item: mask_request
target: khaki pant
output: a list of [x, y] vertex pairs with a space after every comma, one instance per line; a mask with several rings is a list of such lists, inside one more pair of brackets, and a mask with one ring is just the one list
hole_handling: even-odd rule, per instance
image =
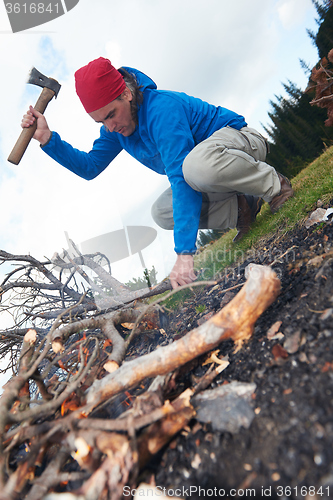
[[[186, 182], [195, 190], [203, 193], [203, 199], [199, 229], [224, 229], [236, 227], [238, 214], [237, 194], [241, 193], [258, 196], [269, 202], [280, 192], [281, 186], [275, 169], [265, 162], [268, 146], [266, 140], [254, 129], [245, 127], [238, 131], [228, 126], [217, 131], [207, 139], [197, 145], [186, 157], [183, 164], [183, 174]], [[164, 229], [173, 229], [172, 191], [170, 187], [157, 199], [152, 208], [152, 215], [156, 223]]]

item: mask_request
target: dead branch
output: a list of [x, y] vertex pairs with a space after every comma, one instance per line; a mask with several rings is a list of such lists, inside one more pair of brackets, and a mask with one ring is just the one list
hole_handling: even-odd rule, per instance
[[19, 368], [19, 373], [21, 373], [25, 371], [28, 367], [33, 355], [34, 349], [37, 339], [37, 333], [34, 329], [29, 329], [27, 333], [25, 335], [23, 341], [21, 352]]
[[[26, 262], [30, 264], [41, 272], [57, 289], [63, 289], [63, 284], [53, 275], [51, 271], [47, 269], [46, 265], [51, 262], [42, 263], [36, 259], [29, 255], [14, 255], [4, 251], [0, 249], [0, 258], [4, 261], [15, 261]], [[72, 289], [65, 286], [64, 290], [67, 294], [75, 300], [79, 300], [82, 294], [77, 293]]]
[[[94, 362], [97, 357], [99, 348], [97, 341], [95, 347], [95, 348], [86, 366], [81, 362], [81, 366], [77, 374], [73, 377], [71, 381], [58, 397], [44, 403], [42, 405], [33, 407], [28, 410], [20, 412], [20, 414], [10, 415], [9, 420], [16, 423], [51, 414], [60, 407], [65, 400], [77, 389], [89, 371]], [[81, 361], [83, 360], [83, 355], [81, 352]]]
[[104, 298], [106, 298], [107, 294], [103, 292], [103, 290], [93, 282], [93, 281], [81, 267], [75, 263], [73, 259], [70, 256], [67, 251], [65, 251], [65, 255], [69, 261], [73, 266], [73, 273], [77, 272], [79, 274], [83, 277], [88, 284], [91, 289], [96, 292]]
[[[90, 312], [93, 312], [98, 310], [97, 306], [94, 300], [91, 300], [84, 303], [86, 304], [73, 308], [72, 313], [72, 317], [76, 318], [84, 316]], [[45, 311], [38, 313], [32, 314], [26, 313], [27, 316], [31, 316], [34, 320], [35, 319], [39, 318], [47, 321], [55, 319], [61, 314], [66, 313], [66, 308], [58, 308], [53, 311]], [[114, 308], [121, 307], [124, 304], [115, 303]]]
[[[40, 363], [45, 359], [51, 346], [50, 342], [53, 332], [61, 323], [62, 316], [59, 316], [52, 327], [50, 331], [37, 348], [29, 361], [29, 363], [25, 365], [25, 369], [20, 371], [20, 373], [16, 376], [11, 378], [3, 387], [4, 391], [0, 398], [1, 402], [0, 407], [0, 435], [2, 435], [7, 424], [15, 422], [19, 422], [27, 418], [31, 418], [35, 415], [39, 415], [43, 414], [43, 410], [39, 413], [40, 408], [36, 407], [22, 412], [18, 415], [10, 411], [12, 406], [15, 401], [19, 400], [20, 392], [26, 383], [36, 372]], [[68, 396], [65, 390], [53, 407], [55, 401], [45, 403], [46, 407], [42, 408], [47, 411], [52, 410], [58, 407], [58, 404], [62, 404], [63, 400]], [[1, 457], [2, 444], [0, 444], [0, 455]], [[73, 387], [71, 392], [75, 390], [77, 386]], [[82, 296], [80, 300], [84, 300], [84, 296]], [[62, 396], [64, 399], [60, 400]]]
[[60, 450], [46, 468], [42, 475], [34, 481], [33, 485], [30, 491], [26, 497], [26, 500], [41, 500], [50, 488], [59, 484], [59, 473], [69, 457], [68, 452]]
[[[91, 257], [101, 256], [101, 254], [96, 254], [93, 256], [86, 255], [82, 255], [75, 246], [78, 256], [73, 258], [70, 263], [66, 263], [57, 253], [52, 260], [56, 265], [65, 269], [71, 269], [74, 265], [72, 264], [84, 266], [90, 268], [100, 279], [104, 286], [108, 287], [117, 295], [121, 295], [123, 291], [128, 291], [128, 288], [113, 277], [110, 272], [104, 271], [106, 270]], [[74, 245], [71, 239], [72, 244]]]
[[101, 419], [93, 419], [91, 418], [77, 421], [77, 427], [81, 429], [93, 429], [103, 431], [124, 431], [129, 433], [134, 430], [136, 431], [157, 421], [174, 412], [174, 408], [168, 401], [160, 408], [158, 408], [149, 413], [149, 414], [137, 417], [130, 416], [126, 418], [105, 420]]
[[[172, 289], [170, 281], [166, 280], [152, 289], [148, 291], [144, 289], [131, 292], [129, 288], [118, 281], [99, 264], [90, 256], [82, 255], [72, 240], [69, 240], [73, 248], [77, 252], [77, 257], [71, 258], [66, 251], [66, 256], [70, 263], [64, 261], [57, 253], [53, 259], [53, 262], [58, 266], [60, 266], [65, 269], [69, 269], [76, 267], [77, 271], [85, 278], [87, 282], [91, 285], [91, 281], [84, 271], [78, 268], [79, 265], [85, 266], [91, 269], [97, 275], [104, 287], [109, 288], [112, 292], [112, 299], [109, 295], [106, 299], [105, 294], [101, 293], [101, 295], [104, 300], [99, 300], [99, 309], [109, 309], [132, 302], [140, 298], [145, 298], [162, 293], [165, 291]], [[96, 291], [100, 294], [100, 288], [96, 286]], [[94, 254], [99, 256], [102, 254]]]
[[104, 493], [108, 492], [108, 497], [117, 500], [123, 499], [123, 489], [125, 485], [136, 481], [138, 456], [136, 451], [128, 439], [124, 436], [119, 434], [107, 433], [101, 432], [96, 439], [96, 446], [106, 457], [100, 466], [83, 485], [77, 492], [78, 497], [88, 498], [91, 500], [98, 500], [101, 498], [107, 498]]
[[311, 105], [315, 104], [318, 105], [321, 103], [328, 101], [333, 101], [333, 94], [331, 95], [325, 96], [319, 97], [321, 98], [314, 99], [311, 101], [310, 102]]
[[[127, 345], [116, 329], [116, 324], [127, 323], [133, 323], [138, 317], [143, 318], [145, 313], [145, 307], [136, 309], [132, 308], [109, 313], [80, 320], [61, 327], [62, 328], [55, 329], [52, 335], [52, 344], [54, 352], [58, 352], [70, 335], [74, 334], [82, 330], [95, 329], [101, 329], [105, 336], [112, 341], [113, 350], [109, 357], [108, 362], [104, 368], [108, 371], [112, 371], [120, 366], [125, 356]], [[151, 325], [154, 320], [154, 314], [151, 313], [149, 318]], [[155, 327], [157, 327], [157, 319], [155, 319]]]
[[[152, 290], [140, 290], [132, 292], [107, 272], [94, 258], [102, 259], [100, 254], [85, 256], [81, 254], [71, 242], [77, 256], [73, 258], [68, 255], [66, 261], [57, 255], [54, 259], [41, 262], [29, 255], [14, 255], [0, 250], [0, 262], [20, 262], [17, 267], [5, 277], [0, 287], [1, 300], [0, 310], [12, 316], [15, 325], [0, 332], [0, 359], [6, 359], [7, 366], [0, 371], [6, 371], [12, 366], [15, 371], [20, 355], [22, 338], [32, 326], [38, 334], [38, 345], [48, 332], [54, 320], [61, 316], [62, 322], [79, 323], [73, 329], [82, 327], [79, 322], [89, 319], [89, 313], [104, 313], [122, 310], [127, 303], [129, 307], [138, 299], [160, 294], [171, 288], [170, 281], [163, 282]], [[110, 370], [122, 363], [128, 343], [124, 348], [124, 342], [114, 326], [118, 322], [111, 320], [96, 324], [92, 321], [90, 326], [82, 324], [83, 328], [100, 328], [108, 338], [112, 337], [113, 350], [105, 369]], [[83, 288], [76, 276], [85, 279], [90, 289], [89, 293], [85, 294]], [[95, 280], [86, 274], [85, 268], [91, 270], [98, 278], [99, 284], [95, 286]], [[55, 266], [61, 267], [60, 278], [55, 277]], [[64, 276], [63, 270], [69, 271], [69, 276]], [[91, 291], [95, 292], [96, 299], [92, 296]], [[39, 387], [44, 390], [39, 381]], [[122, 321], [136, 321], [132, 319]]]
[[[19, 364], [19, 374], [23, 374], [28, 368], [33, 356], [34, 352], [34, 347], [36, 343], [37, 339], [37, 334], [35, 330], [30, 329], [24, 337], [21, 352]], [[30, 399], [29, 381], [27, 380], [24, 385], [19, 392], [19, 399], [26, 398], [26, 402], [20, 404], [17, 400], [17, 406], [12, 408], [12, 413], [16, 413], [18, 411], [23, 411], [27, 409], [28, 403], [27, 401]]]
[[190, 399], [194, 392], [188, 389], [183, 393], [171, 404], [173, 411], [171, 412], [162, 419], [148, 427], [140, 436], [137, 443], [139, 458], [139, 467], [142, 468], [163, 446], [169, 442], [172, 437], [176, 434], [192, 419], [195, 414], [195, 410], [191, 404]]
[[327, 119], [325, 122], [326, 126], [333, 126], [333, 73], [332, 69], [333, 59], [333, 48], [328, 54], [327, 58], [325, 57], [312, 69], [310, 81], [305, 92], [315, 92], [315, 96], [309, 104], [328, 109], [327, 110]]

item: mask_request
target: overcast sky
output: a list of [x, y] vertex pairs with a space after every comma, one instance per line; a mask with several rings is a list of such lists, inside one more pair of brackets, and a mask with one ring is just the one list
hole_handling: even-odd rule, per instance
[[[62, 86], [58, 98], [50, 103], [46, 113], [50, 128], [59, 132], [62, 138], [80, 149], [89, 150], [93, 141], [99, 134], [99, 127], [84, 111], [75, 93], [73, 73], [80, 67], [100, 56], [108, 57], [116, 67], [123, 65], [135, 67], [149, 75], [160, 88], [183, 91], [217, 105], [227, 107], [245, 116], [248, 125], [263, 131], [261, 124], [268, 124], [269, 100], [284, 92], [282, 82], [292, 81], [305, 89], [307, 79], [299, 63], [300, 58], [313, 66], [317, 61], [317, 52], [306, 32], [307, 28], [317, 32], [316, 12], [310, 0], [170, 0], [129, 0], [125, 2], [108, 0], [81, 0], [70, 12], [44, 25], [15, 34], [11, 32], [3, 1], [0, 5], [1, 112], [0, 133], [0, 196], [2, 208], [0, 222], [0, 248], [12, 253], [33, 255], [38, 258], [49, 257], [66, 247], [65, 230], [77, 244], [93, 237], [131, 225], [154, 226], [150, 214], [150, 204], [168, 185], [166, 178], [153, 173], [123, 152], [96, 180], [86, 182], [57, 164], [41, 151], [37, 142], [33, 141], [20, 164], [16, 167], [6, 160], [21, 130], [20, 121], [29, 104], [34, 104], [41, 90], [25, 84], [30, 68], [35, 65], [42, 73], [58, 80]], [[174, 262], [172, 233], [159, 230], [155, 242], [142, 253], [148, 269], [155, 265], [160, 281], [169, 272]], [[113, 273], [121, 282], [143, 273], [139, 257], [135, 256], [113, 266]]]

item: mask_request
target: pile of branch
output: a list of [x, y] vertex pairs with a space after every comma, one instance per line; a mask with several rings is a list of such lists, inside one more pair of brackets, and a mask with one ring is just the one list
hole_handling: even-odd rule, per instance
[[[63, 258], [56, 253], [52, 259], [42, 262], [29, 255], [16, 255], [0, 250], [0, 264], [18, 263], [13, 271], [8, 273], [0, 286], [0, 310], [5, 320], [10, 318], [13, 325], [0, 332], [0, 361], [7, 363], [5, 369], [1, 368], [0, 373], [12, 368], [15, 372], [20, 354], [20, 349], [23, 337], [32, 326], [40, 338], [45, 337], [56, 318], [61, 318], [60, 324], [69, 323], [72, 329], [79, 331], [81, 327], [80, 320], [85, 319], [84, 328], [105, 328], [107, 337], [121, 345], [115, 329], [109, 326], [117, 322], [133, 322], [141, 313], [140, 307], [134, 310], [134, 305], [137, 300], [160, 294], [172, 288], [168, 279], [152, 289], [141, 289], [133, 292], [112, 276], [109, 262], [103, 254], [83, 255], [77, 250], [77, 255], [72, 257], [66, 251]], [[121, 309], [120, 316], [114, 313]], [[96, 312], [100, 316], [95, 322]], [[100, 315], [110, 313], [105, 318]], [[72, 241], [72, 247], [76, 248]], [[74, 322], [78, 323], [73, 327]]]
[[[71, 491], [72, 500], [122, 499], [125, 486], [136, 488], [139, 472], [158, 451], [196, 415], [190, 399], [194, 394], [207, 388], [221, 370], [220, 366], [209, 369], [197, 385], [180, 394], [175, 393], [175, 374], [180, 367], [217, 347], [223, 340], [232, 339], [238, 348], [251, 337], [256, 320], [275, 299], [280, 291], [280, 282], [271, 268], [251, 265], [246, 283], [241, 290], [229, 304], [205, 323], [174, 342], [131, 360], [123, 362], [134, 333], [154, 324], [158, 329], [158, 306], [135, 302], [136, 295], [127, 290], [108, 273], [109, 288], [98, 286], [109, 306], [101, 310], [92, 297], [92, 287], [83, 293], [77, 280], [78, 266], [99, 265], [93, 256], [80, 256], [62, 264], [70, 272], [63, 281], [48, 269], [52, 266], [60, 267], [60, 278], [64, 275], [60, 259], [41, 263], [29, 256], [12, 256], [0, 251], [1, 259], [20, 260], [20, 266], [6, 277], [2, 285], [3, 298], [14, 290], [20, 290], [9, 303], [3, 302], [4, 311], [17, 311], [18, 326], [1, 332], [1, 342], [17, 348], [16, 361], [12, 360], [14, 374], [4, 387], [0, 402], [0, 500], [27, 499], [31, 500], [61, 498], [61, 491]], [[106, 404], [110, 409], [120, 395], [128, 395], [140, 386], [144, 389], [136, 397], [131, 408], [116, 418], [106, 418], [102, 411]], [[125, 339], [118, 325], [131, 323], [133, 334]], [[39, 323], [28, 328], [27, 321]], [[30, 283], [30, 295], [26, 292]], [[20, 277], [13, 282], [13, 276]]]
[[326, 108], [328, 117], [324, 124], [327, 126], [333, 126], [333, 72], [332, 68], [333, 60], [333, 48], [328, 54], [327, 58], [323, 58], [317, 66], [312, 69], [310, 84], [306, 90], [307, 92], [315, 90], [315, 98], [310, 103], [311, 105], [315, 105], [322, 108]]

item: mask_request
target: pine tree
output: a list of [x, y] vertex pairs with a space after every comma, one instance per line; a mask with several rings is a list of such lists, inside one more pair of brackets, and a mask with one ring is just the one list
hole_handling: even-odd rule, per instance
[[[330, 0], [324, 2], [324, 6], [321, 6], [321, 10], [319, 11], [316, 5], [318, 14], [320, 11], [322, 14], [321, 18], [321, 23], [316, 36], [315, 37], [315, 43], [318, 50], [318, 54], [320, 59], [326, 57], [329, 52], [333, 47], [333, 2]], [[318, 3], [314, 0], [312, 0], [315, 5]]]
[[143, 279], [142, 277], [136, 278], [134, 278], [125, 284], [129, 289], [133, 291], [148, 287], [149, 288], [156, 285], [157, 283], [157, 272], [153, 264], [151, 271], [150, 269], [149, 271], [146, 267], [143, 272]]
[[211, 229], [209, 230], [201, 230], [198, 232], [197, 245], [199, 247], [205, 246], [205, 245], [217, 240], [218, 239], [226, 232], [222, 230], [217, 230]]
[[[275, 96], [275, 101], [269, 101], [272, 109], [268, 114], [272, 123], [268, 126], [264, 127], [269, 137], [270, 143], [270, 152], [267, 161], [279, 171], [289, 177], [296, 175], [304, 166], [305, 162], [311, 161], [321, 153], [324, 148], [333, 144], [333, 128], [325, 127], [326, 111], [316, 106], [311, 106], [315, 97], [315, 86], [313, 80], [304, 92], [293, 83], [289, 81], [284, 87], [288, 97]], [[317, 47], [319, 55], [323, 54], [327, 55], [328, 51], [333, 47], [333, 0], [312, 0], [316, 8], [318, 16], [317, 22], [319, 26], [317, 35], [308, 31], [309, 35]], [[301, 60], [302, 68], [309, 74], [309, 66]], [[331, 123], [326, 119], [326, 124]]]
[[326, 115], [324, 110], [310, 106], [310, 102], [313, 96], [306, 94], [293, 83], [289, 81], [284, 87], [289, 97], [275, 96], [276, 102], [270, 101], [273, 111], [269, 113], [272, 124], [270, 128], [264, 127], [270, 139], [270, 153], [266, 160], [279, 171], [287, 176], [292, 177], [298, 173], [304, 166], [304, 162], [310, 161], [317, 157], [327, 145], [333, 144], [333, 131], [324, 127], [324, 120]]

